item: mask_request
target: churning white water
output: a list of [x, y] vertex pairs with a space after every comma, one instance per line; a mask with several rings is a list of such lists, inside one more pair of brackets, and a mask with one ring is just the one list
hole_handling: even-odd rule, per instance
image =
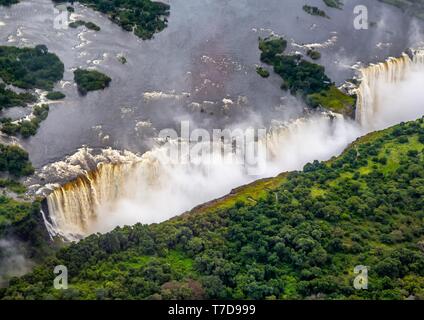
[[221, 159], [204, 162], [184, 164], [170, 163], [167, 155], [172, 141], [140, 156], [129, 153], [106, 157], [108, 161], [100, 161], [95, 171], [88, 171], [82, 164], [92, 156], [86, 149], [82, 149], [69, 161], [62, 162], [63, 168], [59, 169], [64, 173], [69, 165], [70, 171], [80, 171], [79, 178], [53, 190], [47, 197], [50, 221], [45, 221], [52, 235], [59, 234], [68, 239], [75, 239], [96, 232], [106, 232], [119, 225], [160, 222], [186, 211], [199, 204], [224, 195], [233, 188], [259, 178], [272, 176], [284, 171], [300, 169], [308, 162], [315, 160], [325, 160], [340, 153], [351, 141], [365, 133], [376, 129], [380, 129], [401, 121], [416, 119], [424, 113], [424, 107], [421, 102], [424, 101], [424, 63], [421, 51], [417, 51], [412, 59], [407, 54], [399, 58], [392, 58], [383, 63], [362, 69], [362, 82], [358, 89], [357, 122], [327, 113], [322, 113], [271, 128], [267, 135], [260, 142], [266, 146], [266, 165], [258, 175], [249, 175], [242, 164], [229, 164]]
[[267, 161], [260, 171], [251, 173], [241, 161], [228, 160], [229, 156], [219, 157], [205, 157], [206, 161], [183, 163], [170, 161], [168, 152], [170, 147], [170, 142], [140, 156], [128, 152], [99, 163], [96, 170], [86, 171], [86, 157], [92, 157], [88, 149], [81, 149], [71, 160], [62, 162], [53, 169], [59, 174], [65, 172], [68, 165], [73, 175], [80, 170], [80, 177], [53, 190], [47, 197], [48, 208], [50, 217], [49, 228], [55, 234], [59, 234], [68, 239], [74, 239], [95, 232], [105, 232], [119, 225], [133, 224], [138, 222], [151, 223], [163, 221], [192, 208], [197, 205], [224, 195], [236, 187], [253, 181], [260, 178], [273, 176], [283, 171], [301, 169], [306, 163], [316, 159], [323, 160], [341, 152], [348, 143], [360, 135], [360, 128], [353, 121], [345, 120], [341, 115], [321, 114], [273, 127], [259, 143], [266, 147]]
[[421, 102], [424, 101], [424, 79], [423, 75], [424, 69], [424, 51], [418, 50], [413, 53], [412, 59], [409, 55], [404, 54], [399, 58], [389, 58], [384, 62], [370, 66], [361, 70], [362, 76], [362, 80], [357, 92], [358, 98], [356, 112], [356, 118], [363, 128], [369, 131], [376, 130], [408, 120], [414, 119], [422, 114]]

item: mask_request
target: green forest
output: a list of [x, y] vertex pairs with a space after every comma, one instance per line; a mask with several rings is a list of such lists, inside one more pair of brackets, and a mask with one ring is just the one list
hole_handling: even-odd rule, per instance
[[28, 153], [17, 145], [6, 145], [0, 144], [0, 172], [7, 172], [13, 176], [17, 177], [26, 176], [32, 174], [34, 170], [29, 160]]
[[77, 85], [79, 92], [83, 95], [87, 94], [90, 91], [102, 90], [109, 86], [112, 79], [104, 74], [100, 72], [95, 70], [90, 70], [78, 69], [74, 71], [74, 79]]
[[[118, 228], [104, 235], [96, 234], [60, 250], [24, 277], [11, 279], [9, 287], [1, 290], [0, 295], [3, 299], [202, 299], [404, 299], [409, 297], [424, 298], [424, 156], [424, 118], [361, 137], [346, 149], [342, 155], [325, 162], [316, 161], [305, 165], [303, 171], [284, 173], [274, 178], [261, 180], [247, 186], [239, 188], [227, 197], [201, 206], [192, 211], [160, 224], [146, 225]], [[70, 288], [66, 290], [55, 290], [52, 285], [54, 277], [53, 268], [57, 265], [68, 266]], [[354, 268], [357, 264], [369, 267], [369, 290], [357, 290], [353, 288]]]
[[326, 74], [323, 66], [304, 60], [302, 56], [297, 54], [289, 55], [283, 54], [287, 46], [287, 41], [280, 37], [276, 37], [272, 36], [264, 39], [259, 38], [259, 48], [261, 52], [260, 58], [261, 62], [274, 66], [274, 72], [281, 76], [283, 83], [281, 88], [290, 90], [291, 94], [302, 97], [308, 105], [315, 108], [319, 106], [332, 111], [344, 114], [351, 114], [353, 110], [355, 102], [355, 98], [340, 91]]
[[[25, 249], [26, 258], [36, 263], [41, 261], [41, 257], [53, 254], [57, 244], [51, 242], [48, 235], [46, 234], [42, 218], [40, 214], [41, 205], [39, 200], [33, 202], [13, 199], [4, 195], [0, 195], [0, 235], [2, 239], [7, 239], [15, 241], [20, 244], [21, 247]], [[25, 192], [25, 188], [14, 181], [6, 180], [0, 180], [0, 187], [6, 187], [10, 190], [15, 192], [20, 195]], [[0, 261], [7, 255], [0, 247]], [[0, 273], [0, 286], [3, 280]]]
[[47, 99], [52, 100], [60, 100], [65, 98], [66, 96], [65, 94], [59, 91], [51, 91], [53, 92], [48, 92], [46, 96]]
[[48, 52], [46, 45], [38, 45], [34, 48], [20, 48], [9, 46], [0, 46], [0, 77], [6, 84], [10, 84], [23, 89], [33, 89], [37, 88], [49, 91], [53, 89], [54, 83], [62, 79], [64, 71], [64, 65], [56, 55]]
[[[159, 32], [165, 29], [167, 25], [167, 18], [170, 13], [170, 6], [164, 3], [147, 0], [122, 0], [118, 1], [100, 0], [80, 0], [79, 2], [105, 14], [109, 16], [111, 20], [121, 26], [124, 30], [134, 32], [134, 34], [144, 40], [151, 39], [155, 33]], [[65, 1], [61, 0], [52, 0], [58, 3]]]
[[[170, 6], [165, 3], [148, 0], [121, 0], [117, 1], [103, 0], [79, 0], [80, 3], [109, 16], [110, 19], [127, 31], [134, 32], [134, 34], [144, 40], [152, 39], [155, 33], [162, 31], [167, 27], [167, 18], [170, 14]], [[100, 27], [91, 22], [78, 21], [70, 23], [69, 27], [76, 28], [83, 25], [92, 30], [99, 31]], [[19, 2], [19, 0], [0, 0], [0, 6], [10, 6]], [[51, 0], [55, 3], [60, 3], [69, 2], [73, 4], [75, 0]], [[68, 7], [68, 11], [73, 12], [73, 7]]]
[[342, 9], [344, 4], [343, 5], [343, 1], [339, 0], [323, 0], [325, 4], [329, 7], [340, 9]]

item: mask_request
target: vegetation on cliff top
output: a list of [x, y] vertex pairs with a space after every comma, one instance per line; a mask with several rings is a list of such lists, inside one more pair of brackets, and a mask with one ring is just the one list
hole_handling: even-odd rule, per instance
[[50, 100], [60, 100], [66, 97], [66, 95], [59, 91], [55, 91], [47, 93], [46, 98]]
[[261, 61], [274, 67], [274, 72], [281, 76], [284, 81], [282, 85], [282, 89], [289, 89], [292, 94], [300, 96], [312, 107], [320, 106], [329, 110], [348, 114], [352, 112], [355, 101], [355, 98], [344, 93], [337, 89], [325, 73], [325, 68], [317, 64], [304, 60], [301, 55], [285, 55], [284, 52], [287, 46], [287, 42], [283, 38], [277, 37], [270, 37], [263, 39], [259, 38], [259, 48], [261, 52]]
[[[57, 249], [57, 245], [51, 242], [40, 214], [40, 202], [18, 201], [6, 196], [0, 195], [0, 248], [0, 287], [6, 285], [10, 277], [10, 272], [16, 275], [16, 263], [10, 266], [10, 260], [19, 256], [19, 267], [22, 267], [22, 263], [27, 262], [24, 264], [28, 267], [34, 263], [40, 263], [44, 257], [51, 255]], [[12, 248], [5, 247], [4, 243], [12, 245]]]
[[28, 153], [16, 145], [6, 145], [0, 144], [0, 172], [7, 172], [16, 177], [26, 176], [32, 174], [34, 170], [29, 160]]
[[336, 87], [333, 84], [328, 90], [324, 90], [320, 92], [311, 94], [307, 96], [307, 103], [313, 107], [322, 106], [332, 111], [343, 114], [350, 114], [353, 112], [353, 108], [355, 101], [354, 97], [347, 95], [342, 92]]
[[25, 186], [21, 183], [18, 181], [9, 178], [7, 179], [0, 179], [0, 188], [5, 189], [7, 189], [13, 192], [18, 195], [23, 195], [27, 190]]
[[16, 223], [20, 221], [29, 215], [33, 208], [33, 204], [28, 202], [17, 201], [2, 195], [0, 195], [0, 231], [10, 225]]
[[[249, 202], [242, 193], [256, 189], [254, 185], [242, 188], [232, 194], [233, 204], [221, 206], [225, 199], [208, 206], [202, 206], [189, 213], [160, 224], [118, 228], [104, 235], [93, 235], [60, 251], [25, 277], [11, 279], [9, 288], [0, 291], [0, 296], [6, 299], [187, 299], [191, 298], [282, 299], [314, 298], [319, 299], [389, 299], [424, 298], [424, 170], [424, 121], [422, 119], [368, 135], [352, 144], [342, 155], [327, 162], [308, 163], [302, 172], [292, 172], [276, 178], [259, 181], [260, 193]], [[68, 266], [70, 288], [66, 290], [54, 290], [52, 285], [55, 275], [53, 271], [55, 265]], [[352, 283], [355, 276], [353, 269], [358, 265], [368, 266], [369, 281], [368, 290], [354, 290]]]

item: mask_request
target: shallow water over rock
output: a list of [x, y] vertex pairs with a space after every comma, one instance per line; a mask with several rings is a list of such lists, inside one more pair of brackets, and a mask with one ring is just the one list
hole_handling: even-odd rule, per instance
[[[303, 44], [321, 43], [322, 58], [318, 62], [326, 67], [328, 75], [338, 84], [353, 76], [355, 71], [350, 67], [360, 61], [366, 63], [380, 61], [391, 55], [398, 55], [408, 46], [416, 46], [421, 37], [419, 31], [421, 23], [403, 15], [401, 11], [373, 0], [347, 1], [343, 10], [326, 8], [320, 0], [311, 0], [308, 4], [322, 7], [332, 19], [326, 19], [305, 14], [299, 1], [269, 0], [265, 2], [253, 0], [172, 0], [168, 27], [149, 41], [143, 41], [123, 30], [102, 14], [77, 4], [71, 18], [91, 21], [102, 27], [100, 32], [89, 31], [83, 28], [60, 30], [53, 28], [54, 6], [50, 0], [22, 0], [20, 4], [0, 10], [0, 45], [31, 46], [42, 43], [61, 58], [66, 68], [64, 80], [56, 87], [68, 96], [63, 101], [52, 104], [49, 116], [42, 124], [38, 134], [23, 143], [35, 166], [39, 167], [73, 153], [84, 144], [93, 147], [110, 147], [140, 152], [150, 148], [150, 138], [163, 128], [178, 127], [181, 119], [190, 119], [198, 126], [206, 128], [219, 128], [242, 122], [267, 125], [271, 119], [297, 118], [302, 112], [301, 104], [280, 89], [281, 79], [274, 75], [265, 80], [256, 74], [255, 65], [259, 63], [258, 37], [268, 35], [272, 32], [283, 36], [291, 42], [289, 50], [305, 52]], [[95, 68], [109, 75], [113, 79], [109, 89], [90, 93], [84, 97], [79, 95], [73, 81], [73, 70], [78, 67]], [[353, 7], [357, 4], [367, 4], [371, 21], [378, 23], [368, 30], [355, 30], [353, 26]], [[118, 55], [126, 56], [127, 64], [121, 64]]]

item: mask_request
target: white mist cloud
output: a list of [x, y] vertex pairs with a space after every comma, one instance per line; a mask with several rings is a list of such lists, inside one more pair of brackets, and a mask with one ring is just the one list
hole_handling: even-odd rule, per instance
[[[268, 159], [265, 171], [258, 176], [247, 175], [244, 166], [226, 164], [219, 161], [215, 162], [185, 165], [171, 164], [164, 162], [166, 147], [156, 148], [140, 157], [131, 156], [124, 169], [112, 168], [83, 190], [68, 190], [64, 193], [67, 198], [68, 208], [60, 213], [50, 211], [59, 229], [65, 232], [69, 230], [79, 230], [61, 221], [61, 217], [71, 214], [66, 223], [95, 220], [88, 227], [87, 233], [108, 231], [119, 225], [131, 225], [137, 223], [155, 223], [163, 221], [189, 210], [195, 206], [227, 194], [231, 189], [260, 178], [273, 176], [281, 172], [301, 169], [308, 162], [315, 160], [326, 160], [341, 153], [346, 146], [358, 137], [371, 130], [384, 128], [399, 122], [418, 118], [424, 114], [424, 74], [423, 64], [409, 68], [397, 67], [386, 72], [404, 72], [404, 77], [402, 81], [394, 83], [387, 82], [385, 76], [373, 79], [379, 83], [372, 86], [376, 91], [370, 101], [376, 98], [379, 103], [365, 106], [371, 109], [373, 127], [365, 128], [352, 120], [344, 119], [341, 115], [317, 114], [280, 124], [276, 120], [267, 140]], [[81, 204], [88, 197], [95, 205]], [[251, 118], [256, 123], [261, 123], [260, 119]], [[84, 214], [80, 214], [77, 210], [84, 210]], [[246, 122], [240, 126], [246, 128]]]
[[265, 170], [258, 176], [251, 176], [247, 174], [243, 165], [229, 164], [218, 161], [208, 163], [180, 165], [161, 164], [161, 157], [159, 151], [153, 151], [152, 155], [160, 163], [146, 162], [135, 170], [126, 179], [125, 186], [121, 186], [124, 190], [118, 200], [103, 204], [99, 209], [97, 222], [91, 227], [91, 232], [106, 232], [118, 225], [131, 225], [138, 222], [147, 223], [154, 223], [163, 221], [188, 210], [204, 202], [223, 196], [228, 193], [234, 188], [261, 178], [273, 176], [284, 171], [301, 169], [308, 162], [315, 160], [325, 160], [340, 153], [346, 146], [350, 142], [360, 135], [360, 129], [357, 124], [340, 116], [334, 117], [325, 114], [296, 120], [274, 129], [269, 133], [267, 145], [269, 156]]
[[202, 166], [191, 166], [183, 168], [174, 167], [170, 168], [162, 167], [157, 176], [161, 181], [157, 187], [150, 187], [146, 185], [137, 185], [137, 179], [130, 179], [129, 184], [131, 189], [138, 190], [135, 197], [123, 198], [113, 205], [113, 209], [101, 213], [94, 230], [107, 231], [117, 225], [132, 224], [139, 222], [146, 223], [161, 222], [204, 202], [225, 195], [233, 188], [252, 181], [258, 178], [273, 176], [281, 172], [301, 169], [308, 162], [315, 160], [326, 160], [341, 153], [347, 145], [358, 137], [373, 129], [382, 129], [403, 121], [412, 120], [421, 117], [424, 113], [424, 64], [420, 63], [406, 69], [403, 80], [399, 82], [386, 82], [383, 77], [379, 78], [377, 87], [378, 110], [374, 110], [373, 119], [373, 128], [362, 128], [356, 123], [340, 116], [330, 117], [326, 114], [316, 115], [306, 118], [297, 119], [278, 128], [274, 128], [268, 139], [268, 152], [273, 156], [267, 161], [266, 171], [260, 176], [253, 177], [246, 175], [242, 168], [223, 164], [214, 164], [206, 168]]
[[405, 121], [416, 119], [424, 114], [424, 66], [420, 64], [421, 65], [413, 65], [410, 71], [405, 74], [405, 78], [402, 82], [392, 83], [381, 81], [378, 92], [378, 97], [380, 108], [373, 119], [376, 129], [383, 128]]
[[12, 240], [0, 239], [0, 287], [6, 286], [8, 284], [8, 280], [12, 277], [21, 276], [30, 271], [33, 265], [31, 261], [26, 258], [23, 250], [18, 243]]

